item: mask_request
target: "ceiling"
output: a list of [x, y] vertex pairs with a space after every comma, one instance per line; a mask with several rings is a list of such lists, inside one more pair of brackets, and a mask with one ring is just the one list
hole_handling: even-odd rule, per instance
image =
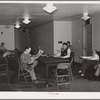
[[[81, 17], [83, 12], [86, 11], [88, 11], [89, 15], [91, 16], [95, 14], [99, 14], [100, 12], [100, 3], [94, 4], [87, 4], [89, 3], [84, 4], [82, 3], [78, 4], [74, 3], [72, 4], [62, 3], [64, 2], [60, 3], [55, 2], [54, 5], [55, 6], [57, 7], [57, 10], [54, 12], [50, 14], [46, 12], [42, 9], [42, 8], [47, 5], [43, 2], [44, 3], [0, 3], [0, 25], [15, 25], [17, 19], [20, 23], [20, 26], [23, 28], [27, 28], [33, 26], [39, 25], [45, 23], [46, 23], [53, 20], [71, 20], [75, 18], [79, 18]], [[23, 18], [25, 13], [29, 14], [31, 22], [27, 25], [26, 25], [21, 22], [25, 19]]]

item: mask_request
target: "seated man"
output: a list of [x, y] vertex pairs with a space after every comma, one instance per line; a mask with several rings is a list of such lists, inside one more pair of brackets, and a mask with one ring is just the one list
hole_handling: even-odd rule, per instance
[[67, 46], [67, 43], [64, 42], [62, 45], [61, 51], [57, 53], [57, 56], [63, 58], [70, 58], [71, 51], [70, 47]]
[[93, 67], [94, 71], [92, 74], [92, 78], [91, 76], [89, 80], [91, 81], [100, 80], [99, 78], [100, 72], [100, 64], [98, 64]]
[[7, 52], [7, 50], [4, 45], [6, 44], [3, 42], [1, 42], [0, 49], [1, 50], [5, 52], [6, 50]]
[[39, 56], [44, 52], [41, 50], [39, 50], [38, 54], [33, 56], [33, 55], [30, 54], [31, 50], [31, 48], [30, 47], [26, 47], [25, 51], [21, 54], [20, 58], [20, 62], [23, 69], [30, 73], [31, 78], [33, 82], [37, 83], [38, 82], [34, 71], [34, 68], [38, 63], [39, 62], [35, 59], [39, 58]]
[[97, 53], [95, 52], [97, 51], [93, 51], [92, 56], [81, 56], [80, 58], [84, 59], [83, 63], [81, 67], [81, 70], [78, 72], [81, 73], [81, 76], [84, 76], [86, 70], [88, 66], [94, 66], [98, 64], [99, 62], [99, 57]]
[[[56, 55], [54, 55], [54, 57], [67, 58], [68, 58], [68, 62], [69, 60], [69, 59], [71, 56], [71, 51], [70, 47], [67, 46], [67, 43], [64, 42], [62, 45], [61, 51], [60, 49]], [[54, 74], [55, 73], [55, 69], [53, 69]], [[67, 64], [67, 61], [66, 62]]]
[[4, 57], [8, 56], [6, 55], [15, 54], [10, 52], [6, 49], [5, 44], [4, 42], [3, 42], [1, 42], [0, 49], [0, 54]]
[[98, 65], [94, 66], [95, 72], [93, 76], [90, 81], [98, 80], [98, 78], [100, 74], [100, 64], [96, 64]]

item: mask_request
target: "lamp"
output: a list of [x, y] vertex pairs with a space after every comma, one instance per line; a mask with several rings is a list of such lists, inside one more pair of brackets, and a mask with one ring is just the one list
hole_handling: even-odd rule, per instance
[[43, 7], [43, 11], [44, 10], [49, 13], [51, 13], [55, 11], [56, 9], [57, 11], [57, 7], [53, 6], [53, 3], [47, 3], [45, 7]]
[[23, 19], [23, 23], [27, 24], [31, 22], [28, 17], [25, 17], [24, 21]]
[[16, 22], [16, 23], [15, 27], [18, 28], [20, 28], [19, 22]]
[[86, 13], [83, 13], [83, 17], [81, 17], [82, 19], [86, 21], [87, 20], [91, 17], [88, 16], [88, 12], [84, 12]]

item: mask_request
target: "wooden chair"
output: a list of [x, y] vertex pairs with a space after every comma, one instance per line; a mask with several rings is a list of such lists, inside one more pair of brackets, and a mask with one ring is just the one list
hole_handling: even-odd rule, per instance
[[8, 62], [7, 58], [3, 57], [1, 58], [0, 59], [0, 76], [6, 76], [7, 78], [7, 83], [8, 81], [8, 72], [9, 74], [8, 69]]
[[7, 58], [3, 57], [0, 59], [0, 75], [4, 75], [8, 74], [8, 62]]
[[19, 80], [21, 76], [22, 78], [22, 75], [26, 83], [27, 82], [28, 82], [27, 78], [31, 76], [30, 75], [29, 72], [28, 72], [22, 68], [19, 58], [18, 61], [19, 66], [18, 75], [18, 80]]
[[54, 82], [56, 85], [58, 91], [59, 89], [59, 87], [62, 86], [69, 85], [71, 90], [72, 88], [72, 84], [73, 78], [71, 66], [73, 62], [73, 57], [70, 62], [71, 63], [61, 63], [57, 65], [55, 79], [54, 77]]

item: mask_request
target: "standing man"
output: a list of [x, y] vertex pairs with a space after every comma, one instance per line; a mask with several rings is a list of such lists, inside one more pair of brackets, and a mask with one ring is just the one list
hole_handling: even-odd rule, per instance
[[69, 49], [70, 47], [72, 53], [73, 51], [74, 53], [74, 50], [71, 44], [70, 45], [70, 41], [67, 41], [67, 45]]
[[40, 50], [39, 51], [36, 55], [32, 55], [30, 54], [31, 50], [31, 48], [30, 47], [26, 47], [25, 51], [21, 54], [20, 58], [20, 62], [23, 70], [25, 70], [30, 73], [31, 78], [34, 83], [37, 83], [38, 82], [36, 76], [35, 72], [34, 71], [35, 66], [39, 63], [38, 62], [36, 59], [38, 59], [43, 52], [44, 51]]

